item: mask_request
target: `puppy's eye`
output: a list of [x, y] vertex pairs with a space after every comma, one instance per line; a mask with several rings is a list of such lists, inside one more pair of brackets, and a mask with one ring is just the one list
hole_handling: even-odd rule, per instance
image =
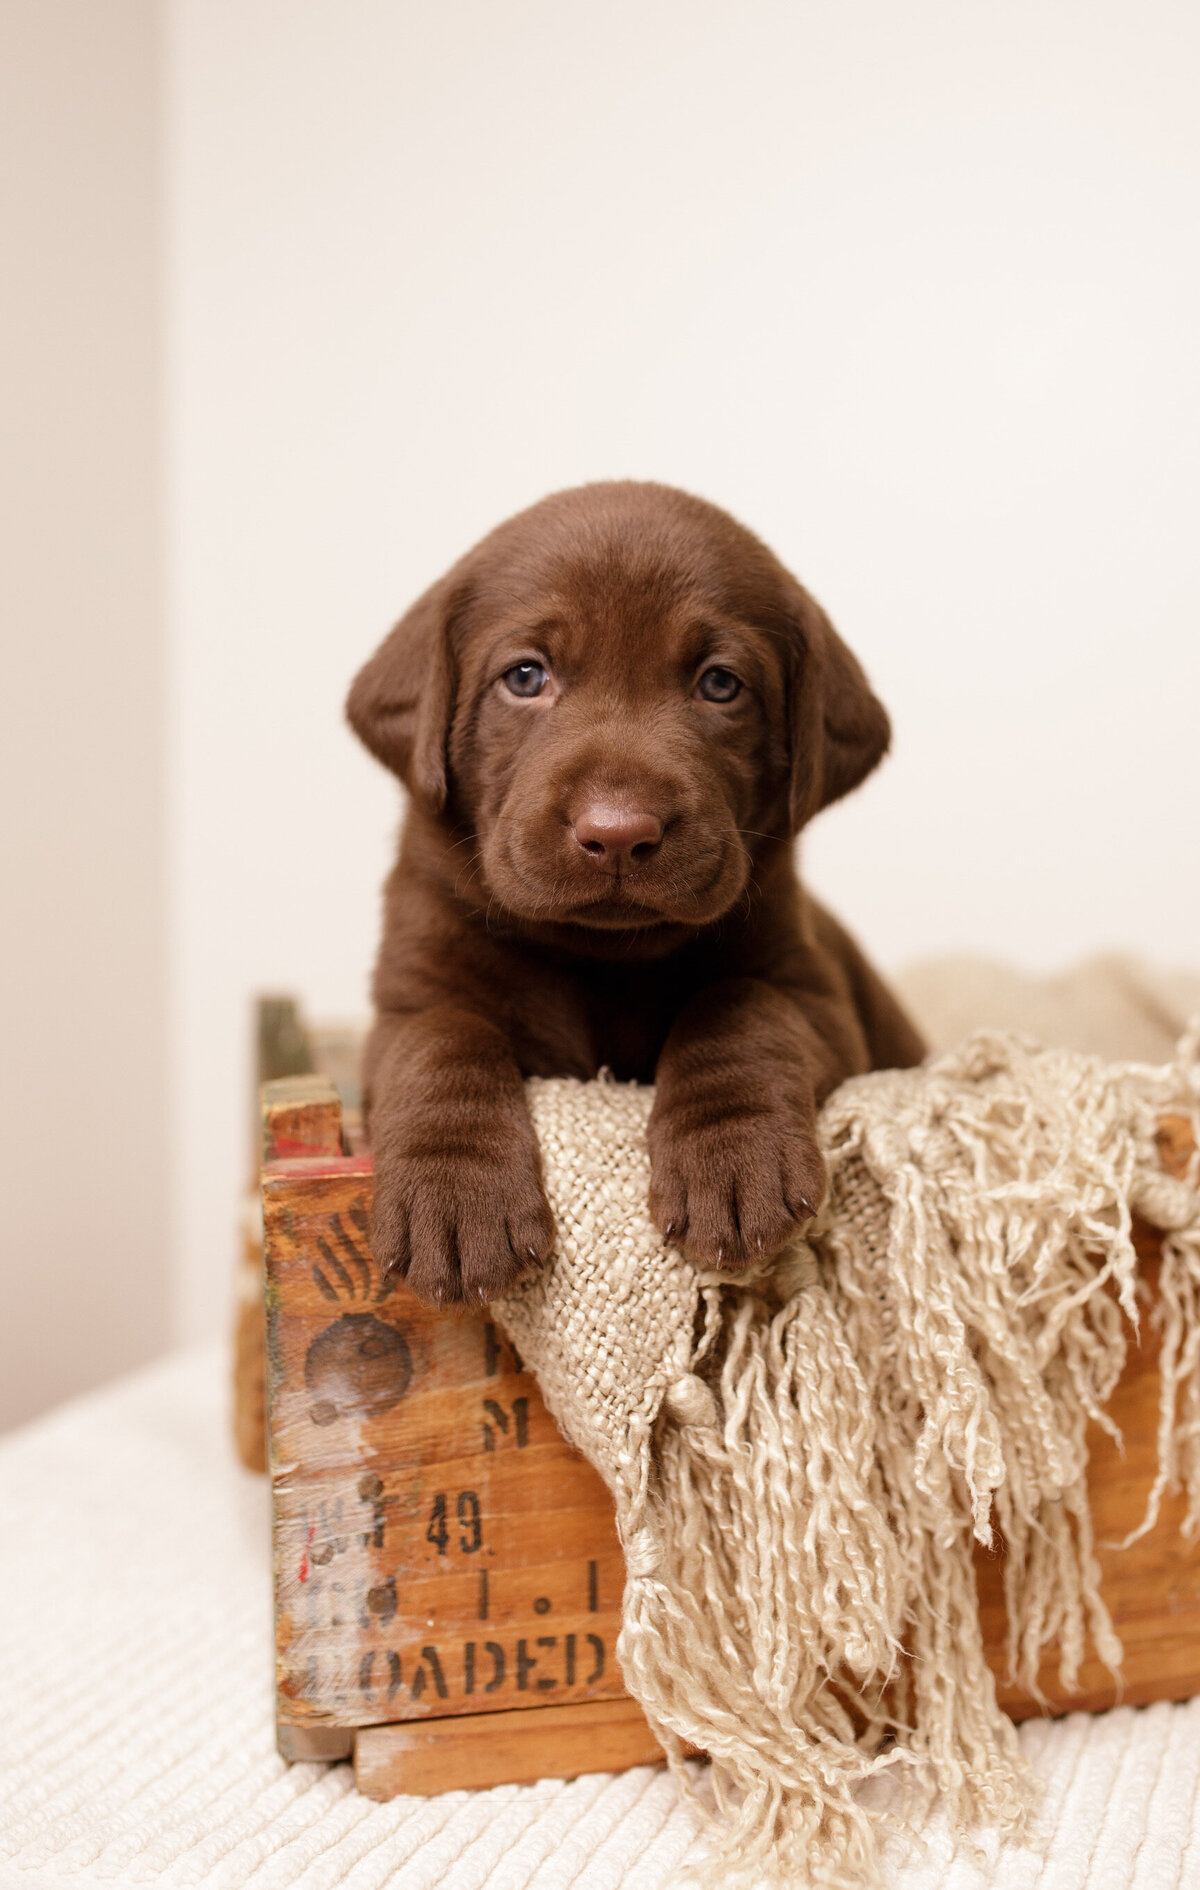
[[738, 677], [732, 671], [715, 665], [703, 672], [696, 686], [696, 694], [703, 699], [714, 702], [729, 702], [740, 692], [742, 685]]
[[542, 693], [549, 680], [547, 671], [541, 664], [534, 662], [525, 662], [510, 668], [503, 676], [504, 685], [513, 696], [524, 699], [536, 697]]

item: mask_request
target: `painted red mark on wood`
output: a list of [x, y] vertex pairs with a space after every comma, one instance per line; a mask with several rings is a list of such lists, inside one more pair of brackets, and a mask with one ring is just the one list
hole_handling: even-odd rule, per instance
[[305, 1545], [300, 1561], [298, 1573], [300, 1582], [305, 1582], [308, 1576], [309, 1568], [308, 1552], [312, 1545], [315, 1534], [315, 1522], [310, 1522]]

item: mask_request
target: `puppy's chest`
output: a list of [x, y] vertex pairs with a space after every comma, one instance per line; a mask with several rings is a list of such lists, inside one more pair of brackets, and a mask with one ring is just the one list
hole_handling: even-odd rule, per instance
[[658, 1058], [671, 1021], [663, 1017], [661, 1005], [630, 1004], [611, 996], [606, 1000], [598, 1000], [592, 1009], [591, 1024], [595, 1068], [609, 1068], [618, 1079], [653, 1083]]
[[681, 994], [656, 977], [614, 974], [607, 968], [596, 968], [559, 984], [546, 983], [539, 1000], [525, 1007], [517, 1048], [524, 1075], [572, 1075], [587, 1079], [607, 1067], [618, 1079], [653, 1083], [659, 1054], [679, 1008]]

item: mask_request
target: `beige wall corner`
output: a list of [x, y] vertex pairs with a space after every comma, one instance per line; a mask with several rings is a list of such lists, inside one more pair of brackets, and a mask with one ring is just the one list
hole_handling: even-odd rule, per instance
[[0, 407], [0, 615], [4, 624], [0, 720], [0, 899], [0, 1066], [3, 1070], [0, 1427], [8, 1426], [152, 1356], [166, 1344], [164, 979], [163, 638], [162, 630], [160, 9], [155, 0], [4, 0], [0, 7]]

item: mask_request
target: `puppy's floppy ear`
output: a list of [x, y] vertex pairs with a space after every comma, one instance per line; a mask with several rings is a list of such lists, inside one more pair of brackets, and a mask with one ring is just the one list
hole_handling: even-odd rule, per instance
[[816, 813], [856, 788], [885, 756], [892, 730], [887, 713], [871, 690], [862, 668], [815, 600], [796, 585], [794, 663], [791, 692], [792, 773], [790, 810], [793, 833]]
[[354, 679], [346, 703], [346, 715], [353, 729], [371, 753], [402, 780], [413, 796], [438, 813], [445, 807], [448, 789], [446, 748], [455, 699], [455, 675], [450, 633], [453, 620], [466, 598], [457, 569], [433, 585], [408, 611]]

